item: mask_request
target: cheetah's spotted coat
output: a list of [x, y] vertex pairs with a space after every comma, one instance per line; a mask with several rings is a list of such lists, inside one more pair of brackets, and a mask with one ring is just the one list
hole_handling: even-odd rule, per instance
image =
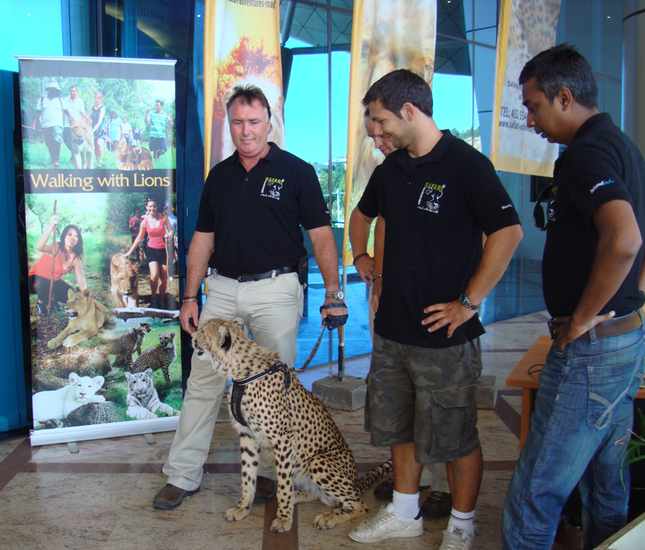
[[[230, 521], [240, 520], [249, 515], [255, 494], [257, 473], [261, 448], [271, 447], [275, 457], [277, 473], [277, 513], [270, 530], [283, 533], [292, 527], [294, 504], [319, 497], [325, 504], [335, 504], [335, 509], [315, 516], [314, 526], [321, 529], [329, 528], [365, 514], [367, 510], [360, 496], [366, 488], [389, 475], [391, 471], [390, 461], [376, 468], [359, 480], [352, 453], [332, 418], [321, 402], [301, 385], [296, 376], [292, 374], [290, 387], [285, 387], [284, 373], [279, 371], [258, 379], [247, 385], [241, 401], [241, 409], [248, 427], [231, 420], [240, 437], [241, 469], [241, 495], [237, 506], [226, 510], [225, 517]], [[213, 319], [203, 324], [192, 339], [198, 354], [209, 354], [213, 362], [213, 368], [224, 371], [235, 380], [241, 380], [266, 370], [280, 360], [277, 353], [266, 350], [247, 338], [238, 323]], [[303, 485], [317, 488], [318, 495], [302, 490], [294, 490], [294, 481], [298, 486]]]

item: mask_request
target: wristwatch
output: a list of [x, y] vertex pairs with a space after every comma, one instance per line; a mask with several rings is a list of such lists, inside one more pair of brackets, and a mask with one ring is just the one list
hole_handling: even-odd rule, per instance
[[343, 291], [341, 289], [338, 289], [334, 290], [326, 290], [325, 295], [326, 299], [330, 298], [336, 300], [343, 301], [345, 296]]
[[469, 298], [466, 293], [462, 293], [459, 297], [458, 299], [459, 301], [465, 308], [475, 312], [479, 311], [479, 305], [477, 305], [473, 304]]

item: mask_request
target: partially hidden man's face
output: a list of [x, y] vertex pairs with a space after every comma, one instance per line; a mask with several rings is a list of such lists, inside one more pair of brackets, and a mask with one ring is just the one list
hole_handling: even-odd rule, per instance
[[260, 156], [265, 149], [268, 142], [268, 138], [271, 128], [267, 110], [260, 101], [254, 100], [249, 104], [244, 103], [238, 99], [230, 106], [228, 114], [231, 137], [237, 151], [243, 157], [255, 157]]
[[564, 119], [562, 107], [558, 95], [551, 102], [544, 92], [539, 89], [535, 78], [531, 78], [522, 85], [522, 89], [523, 103], [527, 109], [527, 126], [534, 129], [540, 136], [546, 139], [551, 143], [563, 143], [562, 132]]
[[405, 119], [398, 116], [384, 107], [380, 100], [377, 100], [369, 103], [368, 108], [370, 121], [373, 125], [375, 135], [384, 140], [386, 140], [393, 149], [406, 148], [409, 144], [410, 140], [409, 131], [409, 124]]
[[369, 117], [366, 117], [365, 122], [367, 136], [372, 139], [375, 147], [385, 156], [387, 156], [396, 149], [394, 146], [390, 137], [383, 134], [381, 128], [375, 122], [371, 121]]

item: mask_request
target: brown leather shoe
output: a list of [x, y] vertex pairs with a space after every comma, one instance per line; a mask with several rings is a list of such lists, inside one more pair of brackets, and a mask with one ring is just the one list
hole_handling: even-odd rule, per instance
[[199, 491], [199, 488], [193, 491], [184, 490], [171, 484], [166, 484], [156, 495], [153, 501], [153, 508], [161, 510], [171, 510], [179, 506], [185, 497], [190, 496]]
[[257, 503], [261, 503], [266, 502], [270, 500], [275, 496], [276, 492], [276, 482], [273, 480], [262, 476], [258, 476], [256, 482], [256, 492], [254, 502]]

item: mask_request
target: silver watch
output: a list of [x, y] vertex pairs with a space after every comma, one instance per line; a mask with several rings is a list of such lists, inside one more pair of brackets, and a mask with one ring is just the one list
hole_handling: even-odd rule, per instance
[[475, 312], [479, 311], [479, 305], [477, 305], [473, 304], [469, 298], [466, 293], [462, 293], [459, 297], [458, 299], [459, 301], [465, 308]]
[[338, 290], [326, 290], [325, 294], [325, 298], [328, 299], [332, 299], [336, 300], [343, 301], [345, 296], [344, 292], [340, 289], [336, 289]]

